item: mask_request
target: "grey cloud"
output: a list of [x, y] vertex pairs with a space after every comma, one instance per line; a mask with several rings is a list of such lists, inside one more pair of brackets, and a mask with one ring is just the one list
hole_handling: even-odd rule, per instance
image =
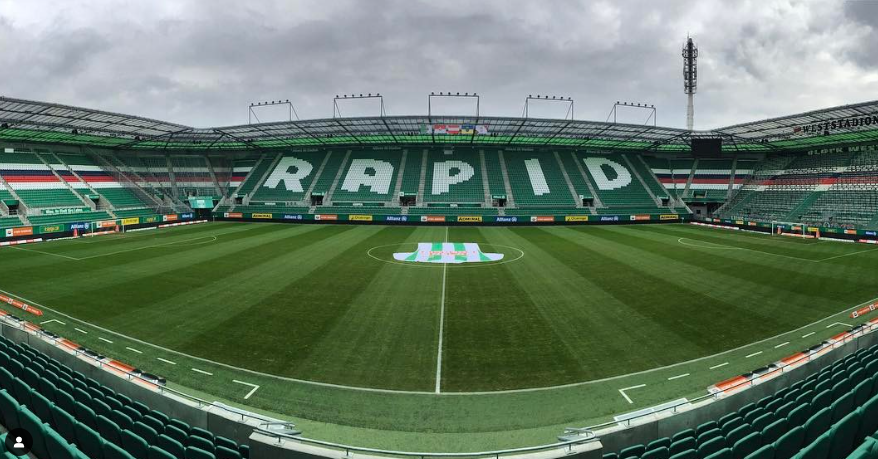
[[[834, 2], [741, 2], [733, 8], [721, 1], [529, 2], [525, 1], [437, 2], [402, 0], [264, 2], [255, 7], [240, 1], [185, 2], [177, 9], [154, 8], [134, 17], [114, 12], [112, 1], [101, 2], [106, 13], [69, 24], [55, 18], [50, 29], [37, 32], [20, 28], [15, 17], [0, 16], [0, 46], [18, 51], [0, 55], [6, 95], [113, 110], [198, 126], [246, 123], [246, 105], [253, 101], [291, 98], [303, 118], [331, 117], [331, 97], [340, 93], [382, 92], [391, 114], [426, 114], [426, 95], [431, 91], [480, 92], [484, 114], [518, 116], [526, 94], [551, 94], [575, 97], [577, 119], [604, 120], [616, 99], [658, 105], [660, 125], [683, 126], [685, 115], [680, 49], [687, 32], [692, 32], [701, 47], [699, 93], [696, 97], [696, 126], [713, 127], [869, 98], [876, 91], [865, 83], [829, 96], [815, 79], [814, 46], [822, 42], [839, 43], [838, 65], [845, 65], [848, 56], [863, 66], [853, 78], [875, 77], [876, 69], [862, 64], [869, 57], [850, 54], [868, 43], [839, 41], [851, 23], [865, 30], [860, 11], [833, 15]], [[563, 109], [549, 105], [534, 109], [543, 115], [563, 116]], [[374, 114], [377, 110], [346, 106], [345, 115]], [[640, 114], [630, 113], [624, 121], [641, 121]], [[813, 15], [801, 14], [803, 8], [817, 10]]]

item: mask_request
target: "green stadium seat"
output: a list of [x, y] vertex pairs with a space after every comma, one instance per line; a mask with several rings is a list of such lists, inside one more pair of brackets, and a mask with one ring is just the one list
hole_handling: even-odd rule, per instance
[[733, 419], [731, 419], [721, 424], [721, 429], [724, 435], [728, 435], [732, 431], [744, 425], [744, 421], [741, 417], [737, 416]]
[[828, 389], [816, 394], [811, 404], [812, 413], [816, 413], [822, 410], [822, 409], [830, 407], [833, 400], [831, 395], [831, 391]]
[[150, 411], [151, 416], [161, 421], [163, 425], [167, 425], [168, 424], [170, 420], [169, 416], [160, 411], [154, 410]]
[[810, 403], [804, 402], [799, 406], [791, 411], [787, 417], [788, 424], [791, 426], [802, 426], [810, 417], [811, 411], [812, 411]]
[[696, 427], [696, 436], [699, 436], [705, 432], [719, 428], [719, 424], [715, 421], [708, 421]]
[[0, 391], [0, 420], [2, 420], [2, 424], [9, 429], [18, 428], [19, 424], [17, 413], [17, 408], [18, 404], [12, 396], [4, 389]]
[[853, 390], [854, 394], [854, 406], [862, 406], [871, 398], [872, 386], [872, 379], [865, 379], [860, 381], [857, 385]]
[[697, 444], [701, 445], [715, 438], [722, 437], [724, 436], [721, 430], [717, 428], [701, 433], [697, 438]]
[[732, 450], [728, 448], [723, 448], [703, 459], [732, 459], [733, 457]]
[[145, 440], [130, 430], [123, 429], [120, 436], [123, 449], [124, 449], [135, 458], [142, 458], [147, 456], [149, 445]]
[[602, 455], [602, 459], [618, 459], [618, 454], [614, 452], [610, 452], [612, 453], [607, 453]]
[[166, 425], [165, 430], [165, 434], [170, 437], [184, 445], [187, 445], [189, 435], [178, 428], [172, 425]]
[[161, 433], [156, 440], [156, 446], [168, 452], [178, 459], [185, 459], [185, 445], [181, 442]]
[[190, 446], [186, 448], [186, 452], [185, 459], [216, 459], [213, 453], [194, 447]]
[[777, 408], [774, 412], [778, 419], [786, 419], [791, 411], [798, 406], [795, 401], [791, 401], [787, 402], [785, 400], [785, 403]]
[[122, 430], [129, 429], [133, 426], [133, 420], [126, 414], [119, 410], [114, 410], [111, 414], [110, 419], [118, 425]]
[[[695, 449], [689, 449], [680, 452], [671, 456], [670, 459], [697, 459], [697, 453]], [[694, 444], [694, 439], [691, 439], [693, 442]]]
[[91, 406], [90, 406], [94, 411], [96, 415], [102, 415], [108, 418], [112, 412], [112, 409], [104, 401], [98, 400], [93, 399]]
[[191, 426], [187, 423], [181, 420], [176, 418], [171, 418], [167, 423], [167, 425], [173, 426], [179, 429], [184, 432], [188, 435], [190, 434]]
[[799, 453], [794, 456], [795, 459], [828, 459], [828, 456], [830, 448], [830, 432], [825, 432], [817, 438], [811, 443], [804, 447]]
[[[187, 446], [195, 447], [205, 451], [213, 453], [215, 449], [215, 446], [212, 441], [202, 437], [193, 435], [190, 435], [187, 441]], [[646, 451], [642, 449], [642, 445], [637, 445], [641, 447], [641, 453], [633, 456], [631, 455], [623, 455], [625, 450], [620, 453], [620, 459], [627, 457], [639, 457]]]
[[848, 392], [843, 395], [831, 404], [831, 411], [832, 413], [830, 423], [833, 424], [839, 421], [852, 411], [854, 407], [854, 393]]
[[767, 426], [761, 431], [764, 443], [772, 443], [779, 439], [784, 433], [788, 431], [789, 424], [785, 418], [782, 418], [777, 420], [771, 424]]
[[733, 459], [743, 459], [757, 450], [763, 445], [761, 434], [757, 432], [753, 432], [733, 444], [732, 449]]
[[100, 459], [102, 456], [103, 444], [104, 441], [98, 432], [82, 422], [78, 422], [75, 427], [77, 441], [76, 444], [81, 451], [91, 458], [96, 459]]
[[633, 445], [621, 450], [619, 453], [619, 459], [633, 458], [637, 458], [641, 456], [646, 450], [645, 446], [641, 444]]
[[52, 407], [54, 406], [48, 399], [38, 392], [34, 392], [32, 395], [32, 404], [30, 407], [34, 413], [40, 419], [53, 425], [55, 425], [52, 421]]
[[[221, 436], [216, 436], [214, 439], [214, 444], [218, 447], [222, 446], [233, 450], [237, 450], [238, 445], [235, 441], [225, 437]], [[647, 451], [660, 447], [670, 447], [670, 439], [666, 437], [652, 442], [647, 446]]]
[[32, 389], [25, 382], [20, 379], [16, 377], [13, 381], [13, 388], [16, 400], [21, 404], [26, 405], [31, 405], [31, 395]]
[[208, 440], [212, 443], [214, 440], [214, 434], [208, 430], [198, 427], [191, 427], [188, 434], [204, 438]]
[[147, 459], [179, 459], [170, 453], [156, 446], [152, 445], [149, 448]]
[[120, 411], [125, 414], [134, 422], [139, 421], [142, 417], [139, 411], [129, 405], [125, 405]]
[[804, 426], [805, 432], [804, 443], [809, 444], [815, 440], [819, 436], [825, 432], [828, 431], [831, 424], [831, 412], [829, 408], [823, 408], [811, 416]]
[[56, 405], [52, 407], [52, 420], [54, 420], [53, 424], [60, 435], [69, 443], [76, 443], [76, 419], [66, 411], [63, 410]]
[[759, 409], [758, 402], [749, 403], [741, 407], [738, 411], [739, 416], [740, 416], [746, 420], [746, 416], [755, 410]]
[[691, 437], [686, 437], [679, 440], [673, 442], [669, 448], [669, 450], [671, 457], [675, 456], [686, 451], [691, 450], [695, 451], [697, 447], [696, 439]]
[[111, 442], [104, 442], [103, 445], [103, 459], [140, 459], [133, 456], [121, 447]]
[[120, 446], [121, 442], [120, 436], [121, 434], [121, 430], [117, 424], [102, 415], [98, 415], [97, 418], [98, 431], [101, 437], [106, 441]]
[[857, 447], [848, 457], [851, 459], [874, 459], [878, 458], [878, 440], [871, 438], [867, 438], [864, 442]]
[[753, 429], [748, 425], [744, 424], [735, 429], [730, 432], [725, 436], [727, 444], [734, 445], [738, 441], [751, 434]]
[[247, 459], [249, 458], [249, 446], [244, 444], [240, 445], [239, 444], [238, 450], [241, 454], [242, 458]]
[[693, 439], [696, 435], [694, 429], [688, 429], [675, 433], [671, 438], [672, 443], [676, 442], [682, 439], [692, 437]]
[[878, 397], [874, 397], [862, 405], [862, 417], [860, 426], [858, 428], [858, 438], [864, 438], [878, 431]]
[[[229, 448], [222, 446], [217, 446], [215, 453], [216, 459], [242, 459], [241, 453], [234, 449]], [[642, 458], [651, 459], [669, 459], [665, 455], [663, 458], [655, 457], [648, 458], [645, 454]], [[667, 448], [662, 447], [661, 449], [666, 453], [668, 451]]]
[[159, 434], [164, 433], [165, 429], [165, 425], [161, 421], [149, 414], [146, 414], [140, 421], [155, 430]]
[[81, 403], [77, 402], [75, 406], [75, 417], [81, 422], [83, 422], [93, 429], [97, 429], [96, 414], [92, 408]]
[[141, 415], [141, 417], [147, 415], [150, 411], [149, 407], [142, 403], [137, 401], [133, 401], [133, 402], [130, 406], [138, 411]]
[[19, 404], [18, 411], [18, 416], [21, 428], [27, 431], [31, 434], [33, 441], [32, 451], [38, 458], [47, 457], [47, 451], [45, 443], [46, 429], [43, 425], [43, 422], [31, 411], [25, 406]]
[[49, 429], [45, 429], [45, 442], [48, 454], [53, 459], [76, 459], [78, 456], [76, 449], [72, 446], [54, 430]]
[[753, 420], [750, 424], [754, 431], [760, 432], [766, 427], [772, 423], [776, 420], [775, 414], [766, 411], [766, 413]]
[[[670, 456], [668, 448], [664, 446], [660, 446], [655, 448], [647, 450], [645, 453], [640, 456], [640, 459], [669, 459]], [[228, 450], [230, 448], [220, 447], [218, 446], [216, 449], [217, 456], [220, 456], [219, 452], [220, 448]]]
[[104, 398], [104, 402], [114, 411], [121, 411], [121, 409], [125, 406], [119, 400], [114, 397], [108, 396]]
[[145, 440], [150, 444], [155, 444], [158, 433], [156, 430], [142, 422], [139, 421], [134, 423], [131, 431], [139, 436]]
[[862, 417], [862, 409], [857, 409], [848, 414], [830, 429], [830, 446], [829, 459], [844, 459], [855, 447], [855, 443], [862, 440], [858, 436], [858, 430]]
[[775, 449], [774, 445], [770, 443], [766, 443], [766, 444], [747, 456], [746, 459], [775, 459]]
[[698, 459], [704, 459], [723, 449], [727, 447], [726, 440], [722, 437], [717, 437], [705, 442], [704, 444], [700, 444], [697, 450], [698, 454]]

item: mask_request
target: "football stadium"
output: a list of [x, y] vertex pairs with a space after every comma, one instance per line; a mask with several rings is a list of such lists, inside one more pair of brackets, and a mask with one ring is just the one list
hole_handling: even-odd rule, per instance
[[[0, 98], [0, 419], [4, 456], [49, 459], [475, 458], [692, 459], [833, 459], [878, 457], [878, 217], [878, 100], [705, 129], [691, 127], [697, 50], [690, 38], [682, 47], [689, 127], [662, 127], [651, 104], [616, 104], [653, 114], [649, 124], [573, 119], [573, 99], [529, 95], [526, 101], [569, 104], [570, 117], [548, 118], [433, 114], [387, 116], [380, 94], [335, 96], [334, 105], [360, 99], [379, 99], [383, 112], [376, 116], [294, 119], [200, 128], [130, 114], [6, 96]], [[429, 102], [450, 98], [478, 103], [479, 93], [431, 92]], [[254, 109], [288, 105], [289, 100], [251, 104]]]

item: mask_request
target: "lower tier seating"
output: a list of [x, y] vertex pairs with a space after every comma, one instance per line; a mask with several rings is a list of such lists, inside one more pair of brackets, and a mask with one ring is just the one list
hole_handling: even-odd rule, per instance
[[844, 459], [868, 436], [875, 435], [878, 428], [878, 345], [862, 349], [810, 376], [754, 403], [747, 404], [737, 411], [667, 437], [657, 439], [645, 445], [641, 444], [630, 446], [616, 453], [604, 454], [605, 459]]
[[169, 416], [115, 391], [24, 344], [16, 344], [0, 336], [0, 422], [8, 429], [23, 427], [32, 434], [34, 441], [32, 452], [38, 459], [69, 459], [92, 458], [117, 459], [245, 459], [249, 457], [249, 447]]

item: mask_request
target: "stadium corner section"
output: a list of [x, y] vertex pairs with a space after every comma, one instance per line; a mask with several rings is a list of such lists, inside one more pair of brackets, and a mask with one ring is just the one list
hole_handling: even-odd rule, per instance
[[0, 226], [0, 247], [32, 243], [60, 239], [80, 237], [90, 237], [123, 232], [148, 230], [207, 222], [207, 220], [201, 219], [194, 213], [189, 213], [144, 215], [144, 216], [94, 221], [78, 221], [62, 223], [27, 226], [19, 226], [4, 228]]

